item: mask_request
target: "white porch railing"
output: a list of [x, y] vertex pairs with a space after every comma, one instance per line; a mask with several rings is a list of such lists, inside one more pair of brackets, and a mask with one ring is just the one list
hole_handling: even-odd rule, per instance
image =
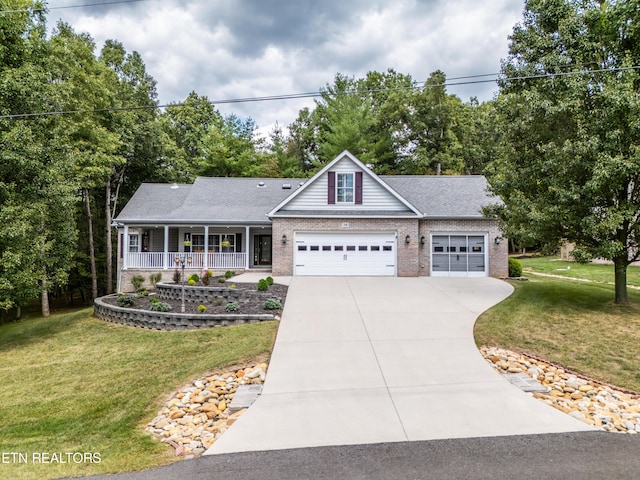
[[164, 256], [164, 252], [149, 252], [139, 253], [128, 253], [127, 258], [127, 268], [152, 269], [162, 269], [164, 264], [163, 260]]
[[234, 269], [245, 268], [247, 265], [247, 254], [242, 252], [240, 253], [189, 253], [185, 254], [178, 252], [170, 252], [166, 253], [160, 252], [128, 252], [126, 260], [126, 268], [149, 269], [163, 269], [165, 265], [165, 254], [167, 269], [175, 268], [175, 260], [176, 256], [186, 255], [191, 257], [191, 263], [185, 264], [185, 269], [205, 269], [205, 254], [207, 257], [206, 269]]

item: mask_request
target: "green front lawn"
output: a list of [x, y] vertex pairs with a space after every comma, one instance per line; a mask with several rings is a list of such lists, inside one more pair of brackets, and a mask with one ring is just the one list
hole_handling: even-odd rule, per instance
[[481, 315], [475, 326], [476, 345], [497, 346], [538, 356], [598, 380], [640, 392], [640, 291], [629, 289], [630, 306], [613, 305], [613, 286], [595, 283], [589, 283], [546, 277], [531, 276], [529, 282], [513, 282], [516, 291], [507, 299]]
[[[583, 264], [572, 262], [561, 261], [554, 257], [530, 257], [532, 258], [517, 259], [522, 263], [525, 275], [527, 272], [542, 273], [556, 275], [567, 277], [579, 278], [596, 282], [614, 284], [614, 265], [593, 263]], [[627, 270], [627, 284], [631, 286], [636, 286], [640, 287], [640, 266], [629, 266]]]
[[[37, 318], [0, 327], [0, 451], [5, 453], [0, 465], [0, 478], [23, 479], [40, 479], [144, 469], [160, 465], [175, 459], [171, 448], [154, 440], [144, 432], [144, 425], [154, 417], [164, 397], [196, 377], [230, 364], [240, 363], [271, 352], [278, 322], [271, 322], [187, 332], [161, 332], [114, 325], [91, 317], [91, 309], [78, 312], [54, 315], [48, 319]], [[31, 462], [34, 454], [99, 453], [101, 462], [97, 464], [39, 464]], [[26, 455], [30, 463], [24, 464], [7, 457], [8, 451]]]

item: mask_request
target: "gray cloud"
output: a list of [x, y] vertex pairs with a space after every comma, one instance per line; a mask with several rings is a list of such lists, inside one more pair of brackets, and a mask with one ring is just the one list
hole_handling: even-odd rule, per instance
[[[390, 68], [413, 76], [415, 80], [424, 81], [433, 70], [441, 69], [450, 77], [497, 72], [508, 47], [507, 37], [522, 14], [523, 0], [461, 0], [449, 1], [411, 0], [314, 0], [285, 1], [279, 0], [148, 0], [139, 2], [72, 9], [52, 10], [49, 16], [50, 26], [60, 17], [80, 32], [88, 32], [100, 47], [106, 39], [114, 38], [122, 42], [127, 50], [140, 52], [150, 74], [156, 79], [161, 102], [180, 101], [192, 90], [213, 99], [238, 98], [315, 91], [332, 81], [337, 72], [360, 77], [373, 70], [383, 71]], [[313, 100], [232, 104], [218, 107], [222, 112], [251, 117], [267, 131], [277, 121], [282, 127], [291, 123], [302, 106], [313, 106]], [[474, 95], [483, 100], [490, 99], [496, 88], [495, 84], [476, 84], [448, 88], [464, 100]], [[60, 0], [56, 5], [80, 4], [82, 0]]]

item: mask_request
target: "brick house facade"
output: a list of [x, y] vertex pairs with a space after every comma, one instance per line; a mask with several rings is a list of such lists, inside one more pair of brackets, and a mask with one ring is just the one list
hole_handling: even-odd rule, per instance
[[240, 178], [200, 177], [191, 185], [143, 184], [115, 220], [119, 228], [119, 278], [125, 281], [134, 273], [161, 272], [165, 281], [170, 279], [178, 261], [184, 258], [191, 270], [237, 270], [260, 269], [270, 270], [273, 275], [308, 275], [481, 276], [506, 277], [508, 272], [508, 252], [497, 222], [483, 216], [483, 207], [500, 202], [499, 198], [490, 196], [486, 179], [481, 176], [379, 176], [346, 150], [309, 179]]

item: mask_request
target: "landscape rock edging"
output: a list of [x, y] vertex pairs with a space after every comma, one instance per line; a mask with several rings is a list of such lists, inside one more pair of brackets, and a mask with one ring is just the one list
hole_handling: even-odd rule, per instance
[[208, 375], [191, 383], [173, 394], [154, 419], [147, 424], [146, 431], [162, 441], [174, 447], [176, 455], [191, 458], [202, 455], [247, 409], [234, 410], [232, 404], [235, 395], [241, 385], [263, 385], [266, 375], [267, 363], [259, 364], [221, 373]]
[[536, 392], [529, 395], [563, 412], [598, 429], [609, 432], [633, 434], [640, 433], [640, 394], [598, 382], [572, 372], [539, 358], [495, 347], [481, 347], [480, 352], [496, 371], [502, 374], [513, 373], [524, 373], [546, 387], [547, 392]]

